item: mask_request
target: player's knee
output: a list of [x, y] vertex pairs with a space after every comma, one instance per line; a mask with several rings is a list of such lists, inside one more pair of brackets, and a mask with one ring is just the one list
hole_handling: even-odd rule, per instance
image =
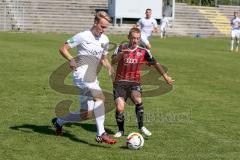
[[82, 120], [86, 120], [92, 118], [93, 112], [94, 111], [90, 111], [82, 110], [81, 108], [80, 113], [80, 119]]
[[140, 104], [142, 100], [142, 98], [140, 97], [134, 97], [133, 102], [136, 104]]
[[117, 106], [116, 111], [121, 113], [124, 112], [124, 107], [118, 107]]
[[120, 98], [119, 98], [115, 100], [116, 106], [116, 111], [119, 112], [124, 112], [124, 103], [125, 103], [124, 99]]
[[122, 122], [126, 119], [124, 119], [124, 114], [125, 113], [121, 112], [116, 111], [116, 116], [115, 114], [116, 121], [121, 123]]

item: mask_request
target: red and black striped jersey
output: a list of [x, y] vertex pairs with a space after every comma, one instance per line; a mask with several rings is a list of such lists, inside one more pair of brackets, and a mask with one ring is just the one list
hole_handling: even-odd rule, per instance
[[128, 48], [128, 44], [123, 44], [119, 46], [118, 47], [115, 51], [114, 55], [113, 56], [118, 54], [122, 52], [124, 53], [122, 57], [118, 62], [116, 73], [115, 82], [118, 81], [128, 81], [140, 83], [140, 73], [142, 64], [152, 65], [156, 64], [156, 62], [154, 58], [152, 57], [151, 53], [147, 49], [140, 47], [139, 46], [132, 50]]

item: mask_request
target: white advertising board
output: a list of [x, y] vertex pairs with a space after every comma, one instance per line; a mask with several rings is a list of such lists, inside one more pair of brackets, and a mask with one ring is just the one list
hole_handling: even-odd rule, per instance
[[162, 16], [162, 0], [108, 0], [108, 6], [109, 4], [108, 11], [110, 16], [116, 18], [141, 18], [145, 16], [145, 11], [147, 8], [151, 8], [152, 10], [152, 17], [156, 19], [160, 19]]

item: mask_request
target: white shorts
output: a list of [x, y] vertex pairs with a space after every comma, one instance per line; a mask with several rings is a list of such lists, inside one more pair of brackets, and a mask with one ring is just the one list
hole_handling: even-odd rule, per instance
[[141, 42], [140, 43], [144, 46], [146, 46], [150, 43], [148, 37], [143, 34], [141, 34]]
[[240, 37], [240, 30], [236, 29], [235, 29], [231, 31], [231, 37], [234, 38], [235, 38], [235, 37], [239, 39]]
[[163, 32], [163, 31], [166, 32], [167, 31], [167, 27], [165, 26], [160, 26], [160, 31]]
[[78, 87], [79, 88], [80, 100], [81, 109], [88, 110], [92, 110], [91, 106], [93, 106], [94, 101], [93, 101], [95, 97], [100, 98], [104, 98], [102, 90], [99, 85], [99, 81], [96, 79], [92, 82], [85, 82], [83, 79], [83, 73], [81, 69], [77, 68], [76, 71], [73, 72], [73, 81], [74, 85]]

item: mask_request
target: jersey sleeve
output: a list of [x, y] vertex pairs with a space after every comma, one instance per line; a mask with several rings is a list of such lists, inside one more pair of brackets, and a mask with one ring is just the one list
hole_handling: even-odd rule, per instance
[[156, 63], [156, 62], [155, 58], [154, 58], [149, 50], [146, 50], [146, 52], [144, 56], [144, 58], [147, 62], [148, 65], [155, 65]]
[[122, 45], [119, 45], [115, 50], [113, 54], [113, 56], [115, 56], [122, 51]]
[[138, 20], [136, 24], [139, 26], [141, 26], [142, 20], [142, 18]]
[[238, 25], [240, 25], [240, 19], [239, 17], [237, 23], [238, 21]]
[[81, 33], [77, 34], [72, 37], [65, 42], [71, 47], [69, 48], [73, 48], [77, 46], [82, 43], [83, 39]]
[[107, 39], [106, 43], [103, 44], [103, 50], [104, 48], [103, 52], [103, 55], [107, 55], [108, 54], [109, 44], [109, 40]]

